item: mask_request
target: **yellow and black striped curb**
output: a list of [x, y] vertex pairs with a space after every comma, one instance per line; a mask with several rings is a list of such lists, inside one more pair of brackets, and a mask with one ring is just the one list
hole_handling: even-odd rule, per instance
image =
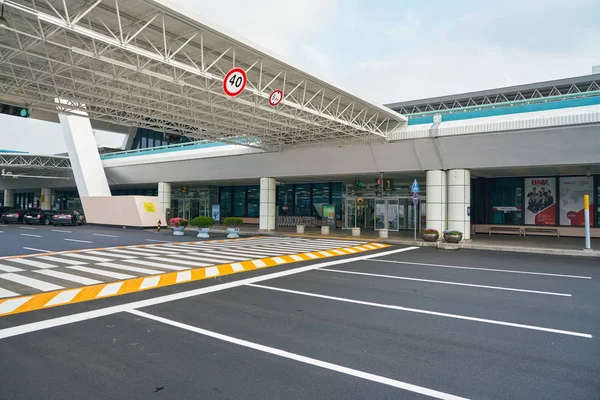
[[16, 314], [54, 307], [106, 298], [174, 285], [234, 274], [242, 272], [298, 262], [348, 255], [381, 249], [390, 246], [380, 243], [369, 243], [364, 245], [337, 248], [326, 250], [279, 256], [199, 268], [183, 271], [173, 272], [113, 282], [56, 291], [32, 295], [9, 298], [0, 301], [0, 316]]

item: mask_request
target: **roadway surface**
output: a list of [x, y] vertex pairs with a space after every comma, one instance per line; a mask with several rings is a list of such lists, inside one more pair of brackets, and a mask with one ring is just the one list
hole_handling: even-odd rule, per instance
[[467, 398], [482, 399], [599, 399], [600, 387], [600, 270], [596, 259], [471, 251], [445, 252], [429, 248], [389, 247], [378, 251], [285, 265], [83, 303], [0, 317], [0, 369], [2, 373], [2, 397], [9, 399], [55, 398], [68, 399], [377, 399]]

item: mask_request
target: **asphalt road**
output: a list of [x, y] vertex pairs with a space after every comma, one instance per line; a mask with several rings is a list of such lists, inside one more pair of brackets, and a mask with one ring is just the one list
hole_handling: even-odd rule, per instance
[[[197, 240], [194, 233], [187, 231], [185, 236], [172, 236], [172, 230], [163, 228], [160, 233], [150, 230], [115, 228], [89, 225], [60, 227], [37, 225], [6, 224], [0, 226], [0, 256], [62, 251], [77, 249], [97, 248], [115, 246], [160, 243], [168, 241], [186, 241]], [[211, 238], [220, 239], [225, 238], [226, 234], [216, 233], [211, 233]]]
[[387, 399], [456, 398], [497, 399], [599, 399], [600, 387], [600, 266], [595, 259], [470, 251], [445, 252], [429, 248], [407, 249], [396, 247], [359, 255], [292, 264], [122, 296], [0, 318], [0, 369], [2, 373], [2, 397], [9, 399], [55, 398], [68, 399], [150, 399]]

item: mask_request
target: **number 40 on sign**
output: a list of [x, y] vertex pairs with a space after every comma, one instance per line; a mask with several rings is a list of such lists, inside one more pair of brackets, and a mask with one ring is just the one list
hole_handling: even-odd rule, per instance
[[240, 94], [244, 89], [246, 85], [247, 81], [247, 77], [246, 73], [243, 69], [239, 68], [234, 68], [227, 73], [223, 81], [223, 90], [225, 94], [231, 97], [234, 97]]

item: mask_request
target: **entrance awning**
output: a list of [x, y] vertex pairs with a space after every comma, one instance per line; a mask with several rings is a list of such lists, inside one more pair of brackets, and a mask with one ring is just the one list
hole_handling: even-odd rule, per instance
[[[344, 143], [384, 138], [406, 122], [406, 118], [392, 110], [357, 97], [295, 67], [264, 50], [202, 22], [187, 11], [179, 11], [167, 1], [115, 0], [79, 1], [75, 0], [6, 0], [4, 4], [4, 34], [0, 36], [0, 98], [36, 109], [56, 112], [56, 98], [69, 102], [60, 112], [86, 111], [92, 119], [122, 125], [145, 127], [202, 139], [262, 147], [280, 147], [327, 142]], [[247, 74], [247, 87], [236, 97], [228, 97], [223, 90], [223, 78], [234, 67], [242, 68]], [[276, 107], [269, 104], [269, 96], [276, 90], [283, 91], [283, 100]]]

